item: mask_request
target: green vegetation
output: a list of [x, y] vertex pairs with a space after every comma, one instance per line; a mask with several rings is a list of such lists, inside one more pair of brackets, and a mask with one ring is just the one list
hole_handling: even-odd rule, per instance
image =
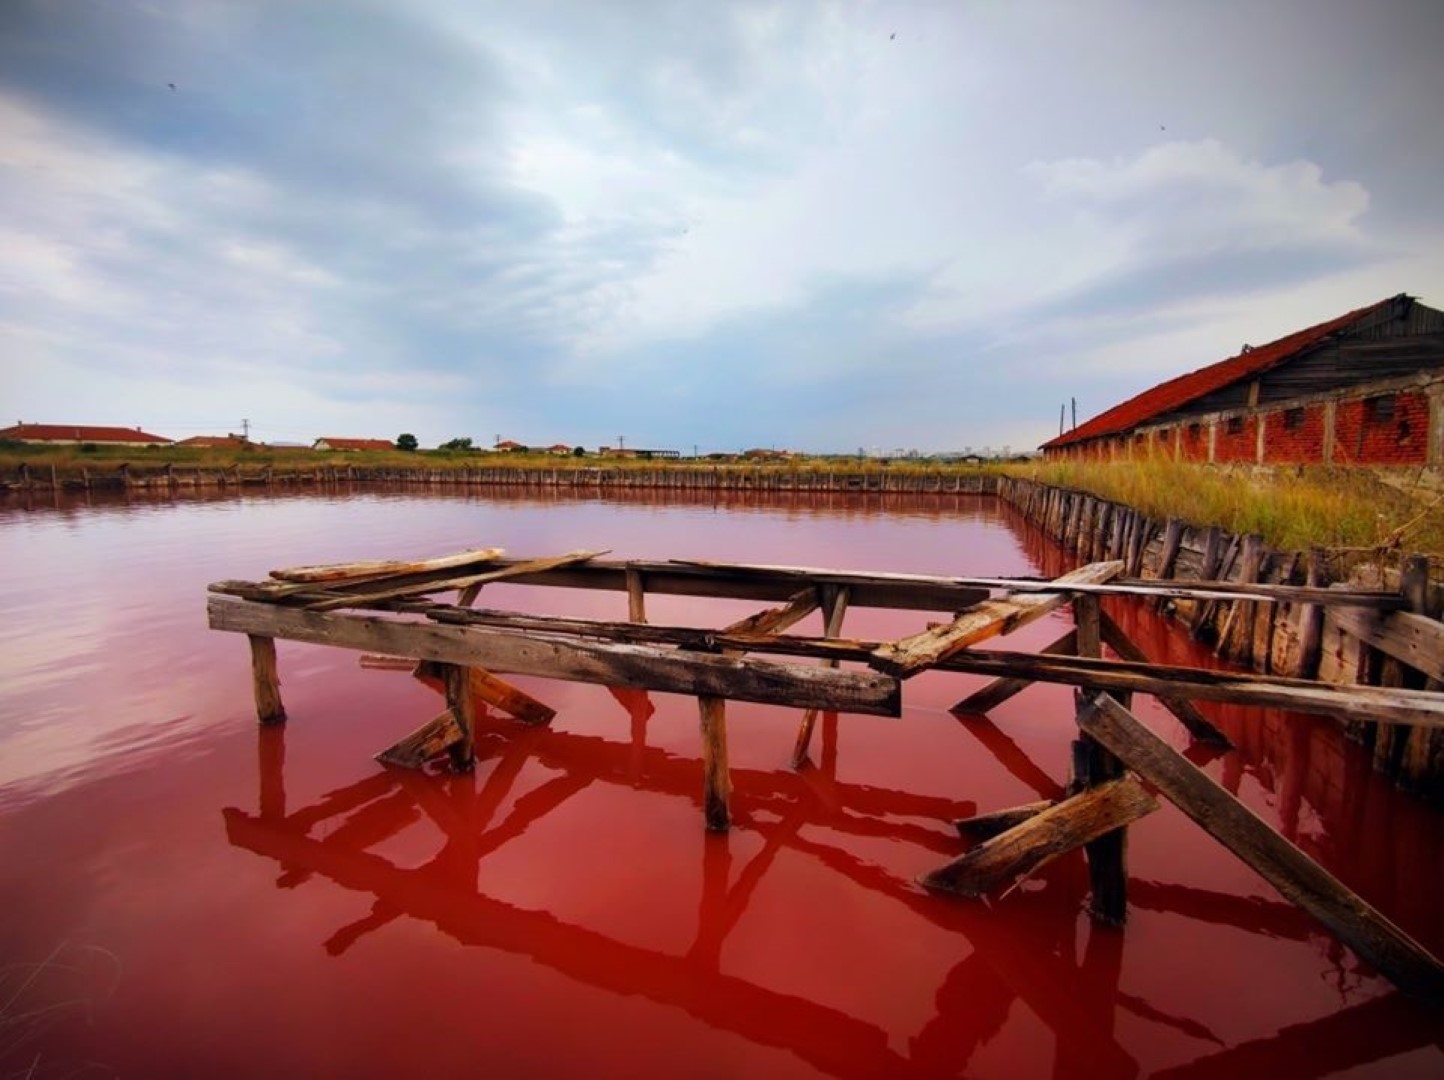
[[418, 438], [413, 434], [409, 433], [402, 433], [397, 438], [395, 443], [396, 449], [406, 452], [413, 452], [417, 450], [419, 446]]

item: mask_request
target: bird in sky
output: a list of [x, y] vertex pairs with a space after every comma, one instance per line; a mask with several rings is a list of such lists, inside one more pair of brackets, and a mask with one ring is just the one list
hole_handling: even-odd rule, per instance
[[896, 32], [894, 32], [890, 34], [890, 41], [896, 39]]
[[169, 88], [173, 93], [177, 90], [176, 85], [172, 82], [167, 84]]

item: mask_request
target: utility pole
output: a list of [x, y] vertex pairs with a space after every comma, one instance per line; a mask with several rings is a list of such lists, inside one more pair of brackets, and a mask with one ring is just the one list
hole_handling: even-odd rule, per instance
[[1077, 428], [1077, 420], [1076, 397], [1070, 397], [1071, 407], [1071, 414], [1072, 428]]
[[1066, 406], [1060, 404], [1060, 414], [1059, 435], [1062, 436], [1065, 430], [1065, 426]]
[[620, 435], [618, 437], [618, 450], [625, 450], [624, 436]]
[[250, 421], [243, 418], [241, 423], [243, 430], [243, 441], [249, 441], [249, 433]]

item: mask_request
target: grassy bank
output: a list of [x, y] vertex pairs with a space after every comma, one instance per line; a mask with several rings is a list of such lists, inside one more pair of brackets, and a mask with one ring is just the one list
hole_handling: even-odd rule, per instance
[[1269, 470], [1231, 469], [1155, 460], [1122, 464], [1051, 462], [1007, 469], [1009, 474], [1085, 491], [1133, 507], [1159, 519], [1176, 517], [1196, 525], [1218, 525], [1233, 533], [1259, 533], [1270, 546], [1287, 551], [1319, 546], [1334, 549], [1422, 552], [1444, 557], [1444, 502], [1405, 476], [1399, 486], [1383, 483], [1376, 472], [1363, 469], [1292, 468]]

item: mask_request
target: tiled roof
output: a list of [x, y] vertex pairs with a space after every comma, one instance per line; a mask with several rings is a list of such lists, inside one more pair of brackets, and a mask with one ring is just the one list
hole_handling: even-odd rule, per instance
[[330, 449], [359, 451], [366, 450], [389, 450], [395, 448], [395, 444], [388, 440], [383, 439], [328, 437], [322, 437], [316, 440], [317, 444], [324, 442]]
[[1057, 448], [1092, 439], [1125, 432], [1153, 418], [1180, 408], [1192, 401], [1244, 379], [1250, 378], [1279, 365], [1360, 319], [1391, 303], [1393, 297], [1286, 336], [1269, 344], [1249, 349], [1230, 358], [1161, 383], [1110, 409], [1044, 444], [1043, 449]]
[[221, 436], [202, 436], [189, 437], [175, 444], [180, 447], [195, 448], [214, 448], [241, 449], [252, 445], [248, 440], [240, 436], [231, 435]]
[[166, 444], [172, 440], [133, 428], [102, 426], [64, 425], [22, 423], [0, 430], [0, 439], [43, 441], [112, 442]]

